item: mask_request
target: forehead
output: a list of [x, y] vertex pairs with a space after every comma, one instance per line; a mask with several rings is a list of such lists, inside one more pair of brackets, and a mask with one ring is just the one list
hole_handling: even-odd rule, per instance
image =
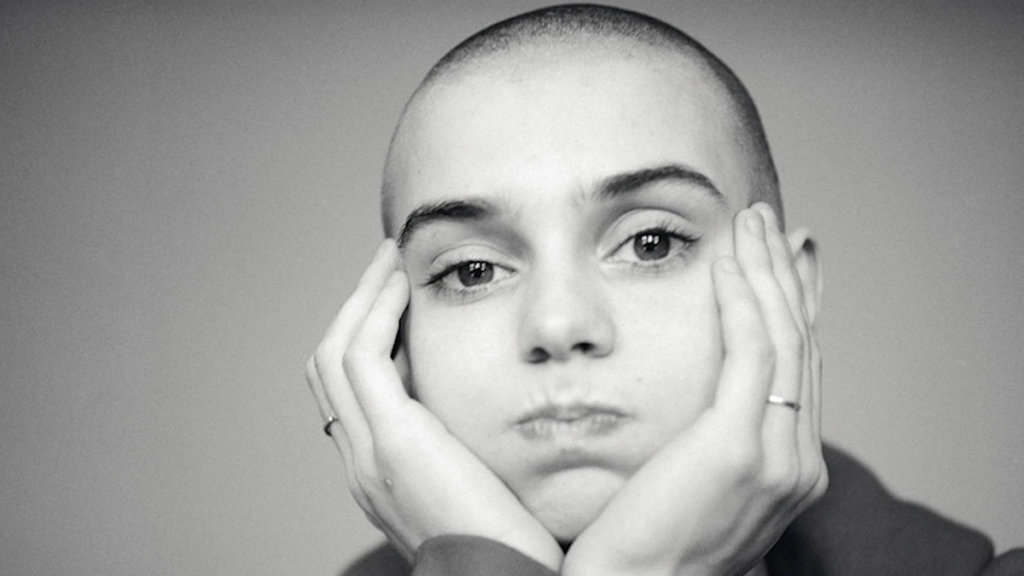
[[681, 58], [599, 53], [564, 55], [530, 51], [469, 72], [462, 72], [432, 87], [411, 106], [395, 140], [387, 168], [391, 199], [392, 230], [416, 207], [426, 203], [496, 195], [513, 199], [528, 194], [555, 198], [573, 194], [615, 174], [669, 164], [684, 165], [712, 180], [735, 211], [747, 202], [750, 187], [749, 170], [735, 138], [735, 123], [727, 100], [705, 71]]

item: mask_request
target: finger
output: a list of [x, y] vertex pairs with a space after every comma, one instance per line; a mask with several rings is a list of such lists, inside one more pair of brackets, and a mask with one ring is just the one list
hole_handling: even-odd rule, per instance
[[745, 210], [738, 213], [735, 229], [735, 242], [736, 258], [755, 296], [768, 333], [776, 354], [775, 378], [771, 392], [795, 402], [799, 397], [802, 368], [802, 350], [803, 344], [799, 329], [790, 311], [789, 303], [777, 279], [772, 256], [768, 244], [769, 231], [767, 231], [763, 217], [758, 210]]
[[798, 415], [798, 427], [797, 431], [799, 471], [796, 486], [789, 499], [798, 513], [815, 501], [823, 494], [828, 484], [828, 474], [822, 452], [821, 437], [821, 384], [818, 345], [811, 334], [805, 361], [805, 378], [801, 411]]
[[718, 260], [713, 267], [713, 277], [717, 302], [721, 319], [724, 356], [715, 405], [729, 413], [729, 421], [745, 432], [760, 437], [765, 409], [765, 402], [772, 379], [774, 359], [769, 340], [753, 291], [742, 274], [734, 258], [725, 257]]
[[765, 225], [765, 239], [768, 247], [774, 273], [779, 284], [789, 304], [791, 314], [802, 333], [806, 328], [803, 287], [795, 268], [792, 250], [779, 228], [778, 219], [774, 212], [767, 204], [759, 202], [752, 207], [762, 215]]
[[[340, 426], [351, 448], [358, 453], [372, 453], [373, 447], [372, 436], [365, 416], [362, 412], [343, 367], [343, 351], [338, 348], [339, 344], [330, 344], [325, 341], [318, 349], [314, 356], [315, 371], [319, 378], [332, 413], [338, 418], [338, 426], [332, 427], [332, 431]], [[353, 462], [346, 462], [347, 467]]]
[[799, 482], [809, 487], [815, 481], [821, 461], [820, 439], [814, 430], [820, 429], [820, 416], [816, 391], [821, 381], [815, 379], [812, 361], [812, 337], [804, 304], [803, 285], [795, 268], [791, 249], [778, 226], [778, 220], [773, 210], [766, 203], [758, 203], [753, 206], [761, 215], [765, 223], [765, 236], [775, 277], [789, 304], [790, 312], [802, 342], [801, 379], [799, 403], [802, 409], [796, 416], [796, 426]]
[[351, 445], [359, 453], [372, 452], [372, 440], [367, 422], [359, 406], [343, 367], [343, 358], [353, 336], [362, 324], [388, 275], [396, 267], [398, 256], [393, 241], [387, 239], [378, 250], [373, 260], [362, 276], [356, 288], [339, 312], [313, 357], [316, 373], [331, 413], [339, 418]]
[[317, 374], [315, 357], [311, 356], [307, 361], [305, 369], [305, 373], [307, 384], [315, 400], [320, 417], [321, 422], [326, 424], [331, 418], [335, 416], [332, 408], [326, 396], [323, 385], [318, 374]]
[[410, 400], [394, 362], [391, 357], [401, 317], [408, 303], [409, 289], [407, 278], [403, 272], [397, 270], [392, 272], [373, 305], [361, 329], [355, 336], [345, 356], [345, 367], [357, 399], [367, 419], [372, 433], [376, 435], [379, 427], [391, 427], [390, 418], [396, 413], [395, 408]]
[[[757, 301], [774, 354], [774, 371], [769, 394], [790, 402], [799, 402], [804, 372], [803, 341], [793, 319], [789, 304], [775, 275], [764, 218], [759, 211], [751, 209], [739, 212], [734, 226], [736, 257]], [[790, 506], [799, 487], [801, 454], [798, 437], [799, 410], [769, 402], [762, 405], [764, 412], [762, 438], [763, 463], [760, 477], [765, 493]], [[769, 399], [766, 395], [761, 397], [762, 403]]]
[[764, 232], [773, 274], [788, 303], [792, 320], [801, 340], [803, 355], [803, 377], [801, 387], [801, 396], [797, 401], [803, 406], [811, 406], [810, 402], [811, 388], [806, 385], [810, 378], [810, 365], [808, 352], [810, 335], [809, 322], [804, 305], [803, 286], [795, 267], [791, 249], [778, 226], [778, 220], [773, 210], [766, 203], [760, 202], [751, 207], [760, 213], [764, 222]]
[[814, 448], [816, 452], [820, 454], [822, 447], [821, 422], [822, 414], [822, 362], [820, 348], [812, 329], [809, 344], [810, 349], [809, 360], [811, 375], [810, 381], [812, 394], [811, 403], [813, 410], [811, 424], [812, 434], [814, 441]]
[[306, 371], [307, 381], [312, 392], [317, 401], [319, 411], [324, 424], [322, 429], [331, 439], [343, 456], [346, 471], [350, 473], [349, 459], [344, 457], [350, 452], [347, 439], [344, 435], [344, 430], [341, 421], [335, 417], [333, 409], [326, 398], [324, 387], [317, 369], [315, 357], [311, 357], [307, 362]]
[[820, 438], [820, 380], [814, 367], [817, 345], [809, 334], [805, 339], [805, 355], [803, 365], [803, 384], [800, 403], [802, 407], [801, 411], [798, 415], [798, 422], [797, 435], [801, 466], [801, 476], [804, 482], [809, 485], [814, 482], [822, 461]]
[[[353, 452], [351, 443], [340, 420], [335, 420], [330, 424], [329, 433], [330, 438], [341, 455], [347, 483], [352, 494], [358, 505], [365, 510], [370, 504], [362, 489], [356, 473]], [[307, 379], [316, 396], [323, 396], [323, 386], [316, 368], [315, 360], [311, 358], [307, 365]], [[325, 409], [321, 409], [321, 414], [326, 418], [325, 422], [330, 422], [333, 413], [328, 405]]]
[[397, 268], [399, 257], [397, 247], [392, 239], [386, 239], [379, 246], [370, 264], [361, 276], [354, 291], [347, 300], [327, 331], [325, 338], [337, 338], [347, 344], [369, 309], [387, 278], [390, 271]]
[[799, 472], [796, 486], [789, 499], [798, 513], [822, 496], [828, 485], [828, 472], [822, 455], [821, 436], [821, 371], [820, 352], [805, 304], [804, 285], [796, 269], [792, 249], [779, 228], [774, 212], [765, 204], [755, 204], [765, 219], [769, 248], [778, 280], [790, 303], [791, 311], [804, 343], [803, 381], [800, 402], [802, 406], [797, 426]]

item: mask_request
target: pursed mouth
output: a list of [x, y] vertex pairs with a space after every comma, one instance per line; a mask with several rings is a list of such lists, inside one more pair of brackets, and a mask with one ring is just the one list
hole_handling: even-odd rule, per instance
[[623, 412], [610, 407], [585, 405], [573, 405], [569, 406], [549, 406], [530, 412], [515, 422], [514, 428], [524, 437], [531, 440], [554, 438], [558, 436], [578, 437], [607, 435], [619, 427], [627, 418]]

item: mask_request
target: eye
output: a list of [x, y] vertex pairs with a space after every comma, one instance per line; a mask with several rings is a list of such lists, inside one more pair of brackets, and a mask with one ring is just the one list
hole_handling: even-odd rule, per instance
[[470, 287], [485, 284], [492, 281], [494, 276], [494, 265], [488, 262], [480, 261], [471, 261], [459, 264], [454, 271], [459, 281], [463, 286]]
[[689, 248], [698, 240], [681, 232], [664, 227], [653, 227], [641, 231], [632, 235], [619, 245], [612, 256], [614, 260], [644, 267], [656, 267], [674, 258], [684, 256]]
[[669, 256], [671, 240], [667, 232], [651, 230], [643, 232], [634, 236], [633, 241], [633, 250], [636, 256], [641, 260], [659, 260]]
[[463, 260], [450, 265], [430, 277], [425, 284], [436, 292], [440, 296], [454, 300], [461, 300], [476, 295], [482, 295], [486, 293], [495, 285], [512, 276], [513, 272], [509, 269], [489, 261], [481, 260]]

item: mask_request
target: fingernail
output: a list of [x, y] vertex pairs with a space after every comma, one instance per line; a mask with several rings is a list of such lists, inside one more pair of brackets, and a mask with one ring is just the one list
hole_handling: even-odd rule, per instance
[[774, 211], [771, 206], [763, 202], [759, 202], [755, 205], [762, 218], [766, 229], [770, 229], [777, 230], [777, 218]]
[[749, 231], [757, 235], [763, 235], [764, 231], [764, 223], [760, 213], [755, 210], [749, 210], [745, 217], [745, 223]]

